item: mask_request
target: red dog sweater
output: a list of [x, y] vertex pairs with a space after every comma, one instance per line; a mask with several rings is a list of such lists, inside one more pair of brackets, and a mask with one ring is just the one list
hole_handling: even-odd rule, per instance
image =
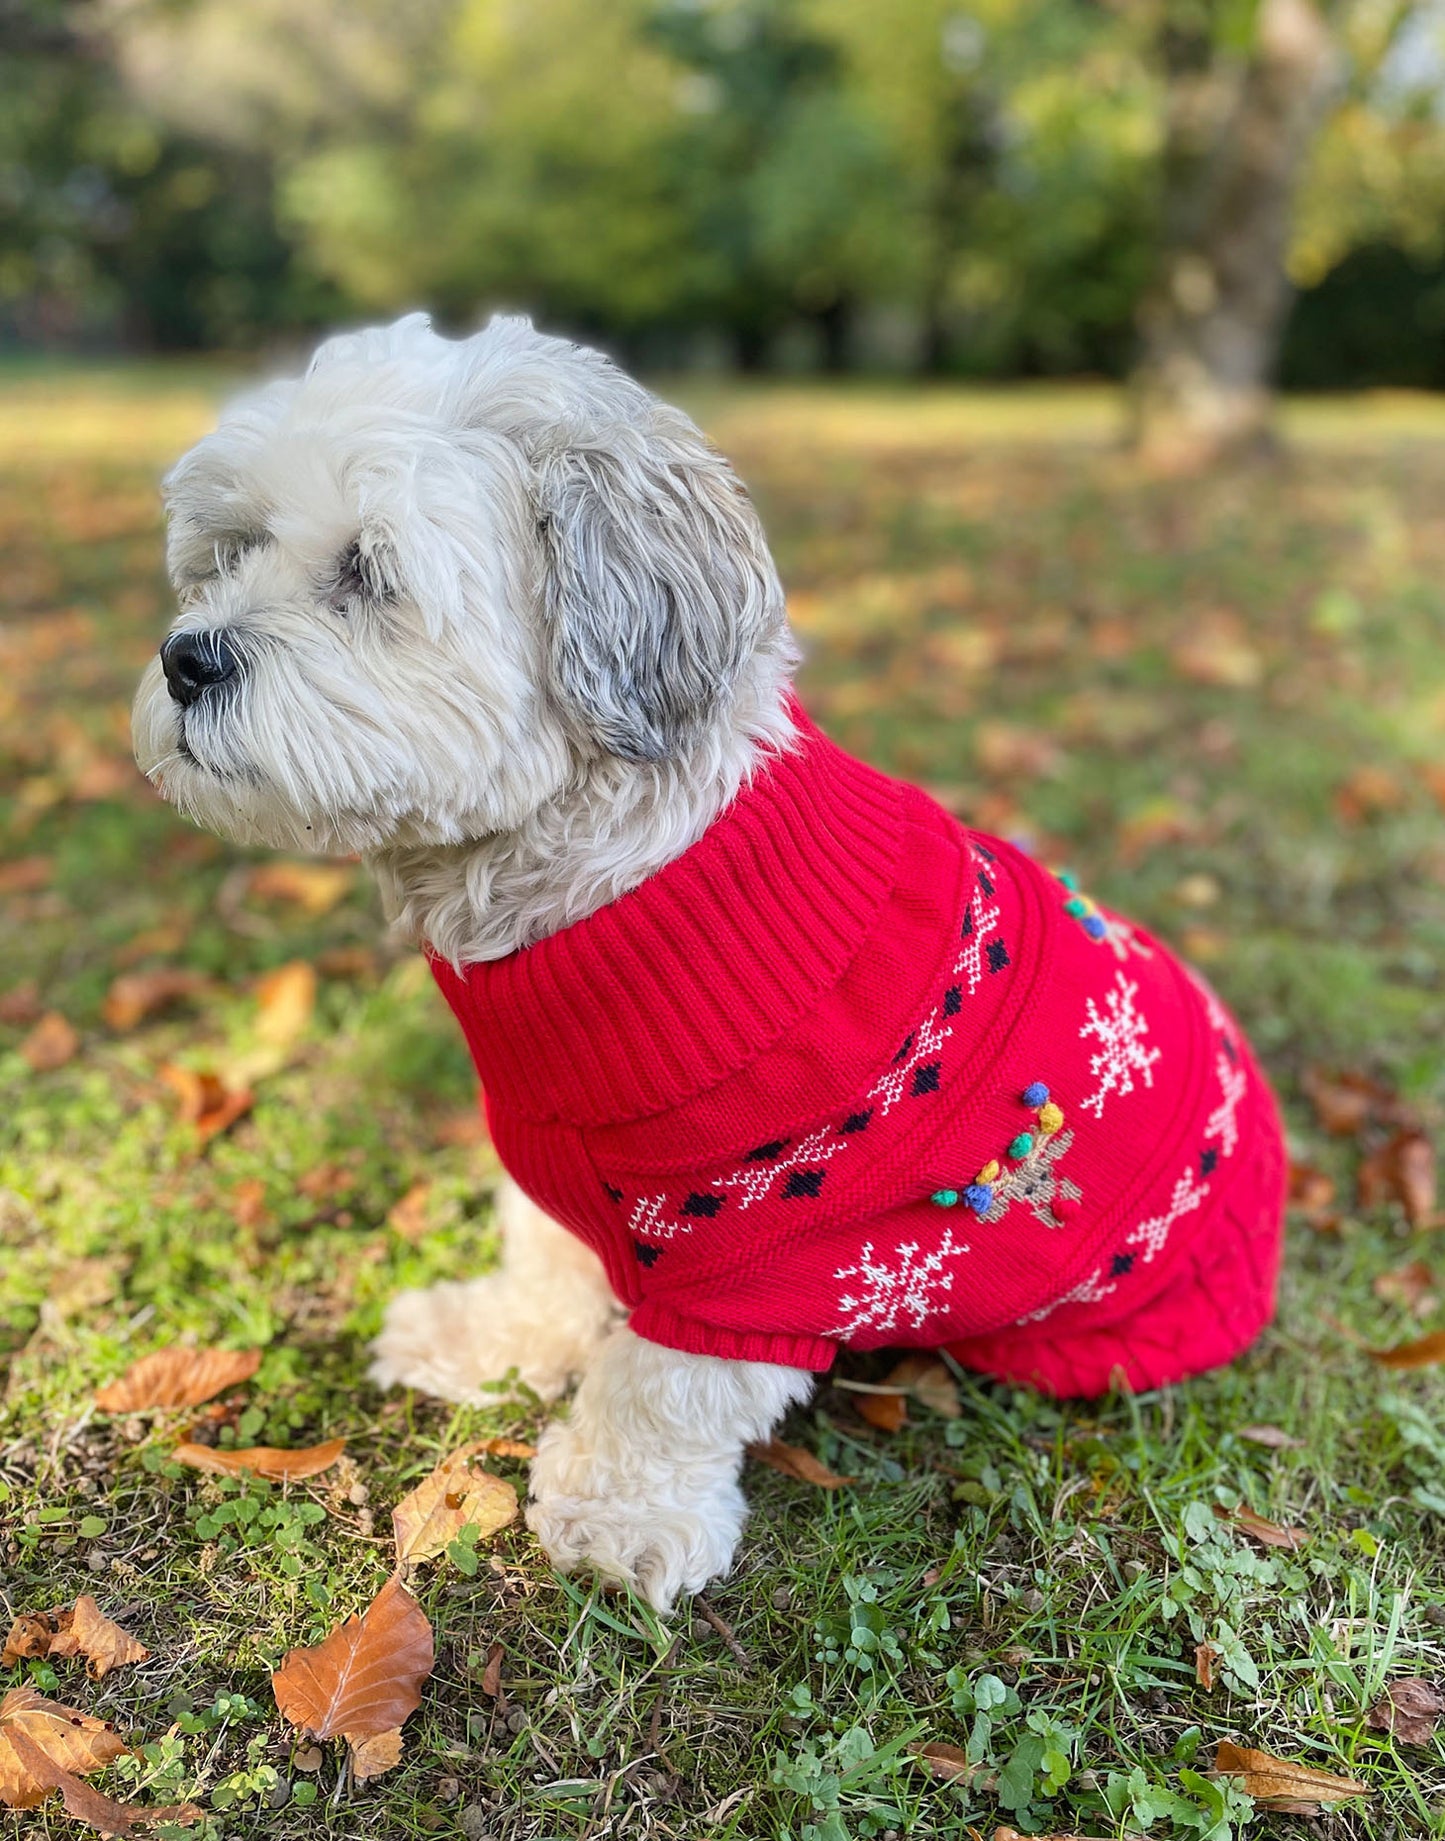
[[432, 969], [465, 1032], [483, 1083], [489, 1124], [500, 1158], [525, 1191], [598, 1253], [638, 1335], [685, 1351], [827, 1369], [838, 1345], [946, 1347], [970, 1367], [1065, 1394], [1158, 1386], [1233, 1358], [1271, 1316], [1282, 1223], [1284, 1159], [1275, 1105], [1236, 1024], [1208, 987], [1141, 930], [1102, 910], [1008, 844], [969, 832], [927, 796], [850, 758], [800, 716], [798, 746], [769, 760], [695, 846], [624, 896], [571, 927], [498, 961]]

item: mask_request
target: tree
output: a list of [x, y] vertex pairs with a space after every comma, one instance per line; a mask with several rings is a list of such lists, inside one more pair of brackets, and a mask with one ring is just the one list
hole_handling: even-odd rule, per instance
[[1260, 0], [1243, 10], [1231, 0], [1165, 0], [1158, 40], [1165, 81], [1165, 132], [1160, 169], [1160, 253], [1155, 281], [1143, 297], [1138, 318], [1142, 350], [1131, 382], [1136, 443], [1147, 459], [1170, 468], [1193, 467], [1229, 453], [1258, 449], [1270, 440], [1274, 364], [1291, 292], [1286, 270], [1295, 195], [1337, 71], [1334, 39], [1316, 0]]

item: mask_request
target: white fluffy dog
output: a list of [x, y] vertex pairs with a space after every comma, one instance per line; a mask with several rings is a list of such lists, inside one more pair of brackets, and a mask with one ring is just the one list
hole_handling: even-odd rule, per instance
[[[138, 690], [133, 726], [137, 760], [166, 797], [198, 822], [245, 844], [367, 856], [393, 921], [455, 966], [499, 959], [597, 911], [691, 847], [736, 794], [761, 752], [787, 742], [793, 648], [777, 577], [757, 517], [728, 467], [691, 424], [597, 354], [500, 318], [470, 340], [445, 341], [414, 317], [324, 343], [302, 379], [275, 383], [236, 403], [167, 478], [168, 560], [182, 612]], [[509, 1184], [499, 1201], [505, 1253], [497, 1274], [395, 1299], [375, 1351], [374, 1378], [465, 1401], [512, 1370], [547, 1399], [583, 1376], [570, 1416], [547, 1430], [532, 1472], [530, 1522], [553, 1561], [633, 1586], [662, 1611], [728, 1568], [746, 1511], [738, 1480], [743, 1450], [812, 1388], [803, 1368], [679, 1353], [624, 1328], [599, 1260]]]

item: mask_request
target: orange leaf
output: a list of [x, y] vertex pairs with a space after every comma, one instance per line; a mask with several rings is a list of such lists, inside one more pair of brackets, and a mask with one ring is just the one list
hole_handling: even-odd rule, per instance
[[831, 1490], [857, 1483], [857, 1477], [839, 1475], [831, 1471], [810, 1452], [773, 1438], [765, 1444], [757, 1443], [748, 1446], [748, 1454], [756, 1460], [795, 1480]]
[[538, 1452], [534, 1445], [506, 1437], [498, 1436], [478, 1441], [477, 1448], [480, 1452], [489, 1455], [526, 1460], [534, 1459]]
[[1241, 1505], [1232, 1511], [1216, 1504], [1213, 1509], [1216, 1517], [1264, 1545], [1294, 1551], [1303, 1546], [1309, 1537], [1304, 1531], [1287, 1527], [1265, 1519], [1246, 1506]]
[[1403, 1305], [1417, 1315], [1427, 1315], [1435, 1306], [1435, 1281], [1433, 1273], [1423, 1260], [1416, 1259], [1402, 1266], [1377, 1275], [1372, 1284], [1373, 1294], [1385, 1301]]
[[[83, 1774], [100, 1769], [131, 1749], [106, 1723], [55, 1702], [47, 1701], [27, 1686], [10, 1690], [0, 1701], [0, 1801], [12, 1808], [30, 1808], [41, 1802], [54, 1786], [46, 1778], [54, 1768]], [[36, 1766], [32, 1753], [38, 1754], [40, 1766]]]
[[419, 1240], [426, 1230], [428, 1215], [428, 1202], [431, 1184], [426, 1178], [414, 1183], [393, 1206], [386, 1217], [388, 1225], [404, 1239], [413, 1243]]
[[1339, 1136], [1352, 1135], [1371, 1119], [1391, 1117], [1397, 1109], [1397, 1101], [1389, 1088], [1365, 1075], [1348, 1071], [1336, 1073], [1312, 1067], [1303, 1074], [1301, 1084], [1315, 1111], [1318, 1121], [1326, 1132]]
[[1445, 1699], [1429, 1680], [1417, 1678], [1399, 1678], [1385, 1685], [1385, 1693], [1369, 1710], [1365, 1723], [1372, 1729], [1387, 1732], [1403, 1743], [1424, 1745], [1432, 1741], [1439, 1716], [1445, 1712]]
[[343, 1436], [308, 1448], [284, 1449], [264, 1446], [234, 1449], [207, 1446], [186, 1442], [171, 1451], [171, 1460], [200, 1470], [226, 1474], [250, 1473], [272, 1480], [294, 1481], [318, 1475], [336, 1463], [344, 1451], [346, 1440]]
[[278, 1708], [287, 1721], [319, 1739], [343, 1736], [356, 1746], [399, 1728], [420, 1703], [422, 1686], [435, 1664], [431, 1626], [414, 1598], [394, 1575], [361, 1617], [350, 1617], [315, 1647], [290, 1651], [272, 1678]]
[[1195, 1653], [1196, 1663], [1196, 1679], [1199, 1686], [1207, 1692], [1212, 1691], [1214, 1684], [1214, 1665], [1218, 1661], [1220, 1653], [1215, 1646], [1206, 1642], [1196, 1645]]
[[186, 968], [173, 966], [123, 974], [114, 980], [102, 1005], [102, 1016], [111, 1029], [122, 1033], [132, 1030], [145, 1018], [179, 1000], [199, 995], [210, 987], [211, 981], [202, 974]]
[[354, 1745], [352, 1749], [352, 1770], [358, 1781], [365, 1781], [389, 1771], [400, 1763], [403, 1746], [403, 1735], [399, 1726]]
[[39, 855], [17, 858], [0, 866], [0, 895], [35, 892], [48, 887], [53, 873], [53, 859]]
[[1445, 1362], [1445, 1331], [1436, 1331], [1420, 1339], [1400, 1344], [1388, 1349], [1367, 1351], [1373, 1360], [1385, 1367], [1397, 1370], [1411, 1370]]
[[487, 1538], [515, 1519], [519, 1511], [516, 1490], [503, 1479], [472, 1466], [482, 1447], [473, 1443], [458, 1449], [440, 1462], [431, 1473], [395, 1506], [392, 1517], [398, 1564], [417, 1562], [439, 1555], [466, 1525], [476, 1525], [480, 1538]]
[[876, 1428], [887, 1433], [896, 1433], [907, 1422], [907, 1402], [902, 1392], [888, 1393], [870, 1393], [858, 1394], [853, 1403], [859, 1415]]
[[1437, 1196], [1437, 1185], [1434, 1147], [1424, 1132], [1403, 1129], [1362, 1161], [1358, 1173], [1358, 1197], [1361, 1207], [1369, 1208], [1384, 1200], [1398, 1201], [1411, 1227], [1428, 1227], [1434, 1222]]
[[1289, 1203], [1302, 1213], [1307, 1224], [1318, 1232], [1333, 1232], [1339, 1228], [1339, 1218], [1333, 1207], [1336, 1190], [1334, 1180], [1314, 1165], [1291, 1162], [1289, 1173]]
[[[9, 1744], [21, 1768], [41, 1791], [35, 1802], [58, 1790], [67, 1812], [105, 1836], [124, 1836], [139, 1828], [149, 1828], [162, 1824], [187, 1826], [204, 1818], [204, 1812], [194, 1804], [147, 1808], [122, 1804], [92, 1786], [55, 1761], [21, 1725], [9, 1734]], [[30, 1802], [18, 1806], [35, 1806]]]
[[0, 1653], [0, 1668], [9, 1669], [15, 1667], [23, 1660], [45, 1658], [48, 1653], [54, 1632], [49, 1618], [44, 1613], [21, 1613], [15, 1617]]
[[350, 892], [356, 881], [354, 869], [349, 865], [318, 861], [288, 861], [278, 860], [255, 866], [246, 878], [247, 895], [257, 899], [295, 903], [309, 916], [318, 917], [329, 912]]
[[87, 1661], [87, 1672], [93, 1680], [101, 1680], [113, 1668], [145, 1660], [151, 1654], [147, 1648], [99, 1610], [96, 1600], [91, 1595], [80, 1595], [72, 1609], [56, 1615], [56, 1633], [49, 1646], [50, 1658], [83, 1655]]
[[248, 1088], [229, 1089], [219, 1074], [209, 1070], [199, 1071], [173, 1064], [164, 1064], [157, 1069], [158, 1077], [173, 1089], [180, 1101], [180, 1116], [195, 1126], [198, 1138], [203, 1144], [226, 1130], [253, 1107], [256, 1095]]
[[501, 1696], [501, 1667], [504, 1656], [504, 1645], [499, 1641], [494, 1641], [489, 1647], [487, 1659], [480, 1682], [481, 1691], [494, 1700]]
[[928, 1742], [911, 1745], [910, 1751], [932, 1774], [950, 1782], [967, 1783], [976, 1775], [978, 1767], [971, 1762], [963, 1750], [941, 1742]]
[[259, 978], [256, 987], [258, 1005], [257, 1036], [274, 1047], [289, 1047], [309, 1026], [314, 1012], [317, 990], [317, 974], [309, 963], [297, 959]]
[[932, 1411], [946, 1418], [958, 1418], [962, 1411], [956, 1382], [945, 1364], [939, 1358], [923, 1353], [913, 1353], [900, 1360], [887, 1377], [887, 1384], [905, 1389]]
[[20, 1055], [36, 1073], [53, 1071], [69, 1062], [79, 1049], [79, 1034], [66, 1018], [57, 1011], [49, 1011], [42, 1016], [20, 1045]]
[[1215, 1774], [1241, 1778], [1244, 1791], [1266, 1807], [1297, 1813], [1314, 1813], [1321, 1805], [1371, 1793], [1367, 1785], [1311, 1767], [1285, 1761], [1260, 1750], [1239, 1747], [1228, 1741], [1218, 1742], [1215, 1763]]
[[157, 1351], [133, 1363], [123, 1376], [97, 1391], [95, 1402], [100, 1411], [115, 1413], [194, 1406], [254, 1376], [262, 1358], [259, 1350], [196, 1349], [172, 1346]]

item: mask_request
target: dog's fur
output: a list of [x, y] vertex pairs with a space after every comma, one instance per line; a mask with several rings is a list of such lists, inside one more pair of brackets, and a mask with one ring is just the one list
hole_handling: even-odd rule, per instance
[[[237, 403], [167, 477], [168, 561], [182, 610], [172, 632], [221, 634], [240, 668], [183, 709], [169, 695], [159, 659], [144, 674], [133, 713], [136, 758], [164, 795], [198, 822], [243, 843], [367, 856], [393, 922], [455, 965], [502, 956], [583, 918], [689, 848], [730, 800], [763, 752], [789, 744], [788, 683], [795, 656], [780, 585], [758, 518], [733, 474], [690, 422], [598, 355], [506, 318], [457, 343], [413, 317], [324, 343], [303, 379], [276, 383]], [[376, 1346], [373, 1377], [464, 1401], [511, 1370], [548, 1399], [583, 1376], [570, 1416], [547, 1430], [533, 1468], [530, 1521], [552, 1559], [634, 1586], [662, 1610], [728, 1568], [746, 1511], [738, 1482], [742, 1451], [812, 1388], [805, 1370], [688, 1355], [641, 1341], [622, 1326], [597, 1259], [508, 1184], [499, 1201], [505, 1253], [496, 1275], [396, 1298]]]

